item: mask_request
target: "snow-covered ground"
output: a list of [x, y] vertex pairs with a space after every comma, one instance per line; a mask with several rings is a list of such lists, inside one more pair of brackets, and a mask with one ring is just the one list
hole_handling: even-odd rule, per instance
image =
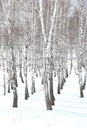
[[[84, 92], [85, 97], [84, 98], [80, 98], [79, 95], [79, 91], [78, 78], [77, 74], [76, 76], [73, 70], [72, 73], [67, 80], [63, 90], [62, 90], [60, 95], [58, 95], [56, 94], [57, 86], [57, 78], [54, 79], [55, 99], [56, 99], [55, 104], [52, 111], [47, 111], [46, 109], [44, 95], [43, 86], [41, 85], [41, 81], [40, 77], [38, 78], [36, 78], [36, 85], [37, 91], [34, 95], [30, 95], [30, 96], [29, 100], [25, 101], [24, 98], [24, 83], [23, 85], [20, 80], [19, 78], [18, 97], [18, 108], [12, 108], [13, 95], [12, 92], [9, 94], [7, 92], [6, 96], [3, 96], [3, 88], [4, 87], [0, 86], [0, 129], [3, 130], [36, 130], [34, 129], [43, 130], [86, 130], [87, 124], [87, 87]], [[31, 83], [29, 78], [29, 88], [31, 87]], [[2, 76], [0, 79], [0, 84], [2, 84]]]

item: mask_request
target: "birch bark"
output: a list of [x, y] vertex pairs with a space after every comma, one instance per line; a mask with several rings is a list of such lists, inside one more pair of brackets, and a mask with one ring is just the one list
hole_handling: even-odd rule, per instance
[[81, 86], [83, 86], [82, 77], [82, 64], [81, 66], [82, 62], [83, 54], [82, 55], [83, 51], [84, 37], [84, 32], [83, 27], [84, 29], [83, 24], [84, 26], [83, 21], [84, 21], [83, 16], [84, 11], [83, 4], [83, 0], [81, 0], [79, 1], [80, 7], [80, 15], [79, 28], [79, 40], [80, 48], [79, 53], [80, 51], [79, 62], [79, 68], [78, 66], [79, 70], [79, 78], [80, 92], [80, 97], [84, 97], [83, 91], [83, 87]]
[[40, 10], [40, 16], [41, 26], [43, 38], [44, 42], [42, 43], [44, 44], [43, 47], [43, 56], [44, 54], [43, 59], [44, 65], [43, 63], [44, 67], [43, 66], [44, 70], [44, 83], [45, 97], [46, 104], [47, 110], [52, 110], [52, 108], [49, 94], [48, 87], [48, 74], [46, 74], [51, 72], [47, 72], [47, 64], [49, 64], [49, 60], [47, 60], [51, 58], [51, 57], [52, 41], [51, 43], [53, 32], [53, 31], [55, 20], [56, 15], [57, 5], [58, 0], [55, 0], [55, 3], [52, 17], [51, 18], [51, 26], [48, 34], [48, 38], [46, 37], [45, 24], [44, 26], [43, 12], [42, 0], [39, 0]]

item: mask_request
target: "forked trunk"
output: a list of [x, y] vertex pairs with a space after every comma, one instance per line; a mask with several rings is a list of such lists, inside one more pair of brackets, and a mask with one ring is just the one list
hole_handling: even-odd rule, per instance
[[43, 43], [43, 55], [44, 53], [43, 58], [44, 71], [45, 75], [44, 73], [44, 79], [43, 83], [44, 83], [45, 97], [47, 110], [52, 110], [51, 102], [49, 98], [48, 84], [47, 79], [48, 81], [47, 76], [47, 72], [46, 74], [47, 68], [46, 69], [47, 66], [46, 61], [46, 57], [49, 57], [51, 54], [52, 42], [51, 42], [53, 34], [53, 32], [55, 21], [57, 9], [57, 4], [58, 0], [55, 0], [55, 2], [53, 10], [53, 14], [51, 18], [50, 28], [48, 34], [48, 38], [46, 35], [44, 21], [43, 8], [42, 4], [43, 6], [43, 1], [41, 0], [39, 0], [39, 6], [40, 4], [39, 8], [40, 7], [39, 11], [40, 9], [40, 14], [41, 28], [44, 42]]

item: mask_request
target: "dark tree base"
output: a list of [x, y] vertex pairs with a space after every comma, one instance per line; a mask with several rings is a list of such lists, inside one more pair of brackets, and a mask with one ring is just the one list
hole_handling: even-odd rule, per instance
[[25, 100], [28, 100], [29, 96], [28, 88], [26, 86], [25, 91]]
[[6, 95], [6, 87], [4, 83], [4, 95]]
[[8, 84], [8, 93], [10, 93], [10, 84]]
[[32, 94], [34, 94], [36, 91], [35, 86], [35, 82], [32, 82], [31, 93]]
[[14, 108], [18, 107], [18, 97], [16, 88], [14, 88], [13, 93], [14, 94], [13, 97], [13, 106]]
[[61, 94], [60, 89], [60, 85], [58, 85], [58, 87], [57, 94]]
[[84, 98], [83, 90], [81, 88], [80, 90], [80, 97], [83, 98]]
[[21, 77], [21, 82], [24, 83], [23, 77]]
[[46, 105], [46, 109], [48, 110], [52, 110], [51, 100], [50, 102], [49, 97], [48, 93], [45, 97]]
[[43, 85], [44, 83], [42, 78], [41, 84]]

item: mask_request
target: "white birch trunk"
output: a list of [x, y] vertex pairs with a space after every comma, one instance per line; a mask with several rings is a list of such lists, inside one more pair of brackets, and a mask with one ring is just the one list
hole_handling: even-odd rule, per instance
[[28, 100], [29, 95], [28, 86], [28, 81], [27, 80], [28, 76], [28, 72], [27, 59], [28, 46], [29, 45], [25, 43], [25, 100]]
[[80, 50], [79, 63], [79, 77], [80, 91], [80, 97], [84, 97], [83, 93], [82, 84], [83, 86], [82, 77], [82, 61], [83, 55], [82, 57], [83, 53], [82, 55], [83, 51], [84, 39], [84, 32], [83, 27], [84, 29], [83, 20], [84, 22], [83, 15], [84, 11], [83, 6], [83, 0], [80, 0], [80, 23], [79, 27], [80, 25], [79, 30], [79, 40], [80, 48], [79, 52]]
[[5, 61], [3, 59], [3, 76], [4, 88], [4, 95], [6, 95], [6, 82], [5, 69]]
[[[31, 54], [32, 64], [32, 69], [31, 73], [32, 71], [31, 80], [32, 84], [31, 89], [31, 94], [34, 94], [36, 90], [35, 89], [35, 76], [34, 69], [36, 73], [36, 64], [35, 66], [36, 58], [36, 52], [35, 54], [36, 49], [35, 51], [36, 47], [35, 49], [36, 45], [35, 42], [36, 38], [35, 33], [36, 35], [36, 12], [33, 8], [32, 10], [32, 15], [33, 17], [32, 22], [33, 20], [32, 25], [32, 50]], [[33, 0], [32, 5], [33, 7], [36, 6], [36, 0]]]
[[44, 57], [43, 55], [44, 65], [43, 63], [44, 67], [44, 82], [45, 96], [46, 102], [47, 110], [51, 110], [52, 109], [51, 104], [49, 97], [51, 97], [49, 95], [48, 86], [47, 88], [48, 84], [48, 79], [47, 70], [47, 66], [46, 61], [48, 57], [51, 58], [51, 48], [52, 50], [51, 46], [52, 48], [51, 38], [52, 40], [53, 30], [55, 19], [57, 7], [57, 4], [58, 0], [55, 0], [55, 4], [52, 17], [51, 18], [51, 26], [48, 34], [48, 38], [47, 40], [45, 29], [44, 21], [43, 17], [43, 13], [42, 0], [39, 0], [40, 8], [40, 16], [41, 26], [43, 38], [44, 42], [42, 43], [44, 44], [43, 47], [43, 53]]
[[22, 55], [23, 57], [22, 52], [23, 54], [22, 49], [22, 41], [20, 36], [19, 41], [19, 70], [20, 68], [19, 75], [20, 79], [21, 77], [21, 82], [24, 83], [22, 70], [22, 61], [23, 63], [22, 59]]

